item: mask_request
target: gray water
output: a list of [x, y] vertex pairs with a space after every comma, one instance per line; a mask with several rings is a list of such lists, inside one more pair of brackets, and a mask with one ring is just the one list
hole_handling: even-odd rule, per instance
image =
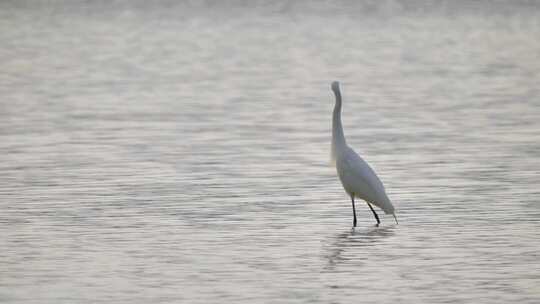
[[[451, 1], [421, 2], [404, 1], [368, 2], [268, 2], [148, 3], [144, 1], [34, 2], [2, 1], [0, 8], [0, 303], [538, 303], [540, 299], [540, 5], [529, 1]], [[331, 113], [334, 101], [329, 87], [332, 80], [341, 80], [344, 97], [344, 127], [348, 143], [374, 167], [398, 210], [399, 226], [386, 214], [379, 228], [365, 203], [357, 203], [359, 226], [352, 230], [351, 204], [330, 164]]]

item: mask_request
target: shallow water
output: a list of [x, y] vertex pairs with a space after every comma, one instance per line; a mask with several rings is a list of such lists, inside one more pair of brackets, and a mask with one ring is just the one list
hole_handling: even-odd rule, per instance
[[[89, 2], [57, 1], [48, 3], [2, 2], [0, 6], [0, 228], [0, 301], [4, 303], [352, 303], [537, 303], [540, 299], [540, 161], [540, 18], [540, 8], [532, 2], [436, 2], [428, 7], [406, 1], [388, 1], [383, 4], [312, 3], [220, 4], [147, 4], [143, 1]], [[366, 204], [358, 203], [359, 228], [351, 229], [351, 205], [328, 161], [333, 97], [328, 85], [340, 79], [344, 96], [344, 128], [348, 141], [377, 171], [398, 211], [399, 225], [381, 212], [382, 225], [377, 228]]]

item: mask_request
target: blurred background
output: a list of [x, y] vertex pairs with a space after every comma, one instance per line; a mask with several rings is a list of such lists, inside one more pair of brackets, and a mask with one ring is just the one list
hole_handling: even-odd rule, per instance
[[[288, 303], [509, 303], [537, 303], [540, 299], [540, 173], [540, 3], [536, 1], [130, 1], [4, 1], [0, 2], [0, 301], [4, 303]], [[368, 207], [358, 202], [359, 227], [352, 229], [351, 205], [330, 163], [331, 116], [334, 100], [329, 83], [339, 79], [344, 97], [343, 122], [348, 143], [371, 164], [383, 182], [397, 210], [400, 225], [384, 215], [378, 228]]]

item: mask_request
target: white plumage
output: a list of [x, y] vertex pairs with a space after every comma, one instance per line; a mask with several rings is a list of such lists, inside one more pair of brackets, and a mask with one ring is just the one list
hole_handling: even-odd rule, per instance
[[353, 227], [357, 224], [354, 197], [365, 200], [373, 213], [377, 221], [377, 226], [380, 222], [379, 217], [371, 205], [378, 207], [383, 210], [386, 214], [392, 214], [396, 220], [395, 213], [395, 209], [387, 195], [384, 186], [371, 167], [352, 149], [346, 144], [341, 121], [341, 111], [342, 105], [341, 94], [338, 82], [333, 82], [331, 87], [336, 97], [336, 101], [333, 113], [332, 142], [332, 157], [335, 162], [336, 167], [339, 178], [345, 190], [351, 198], [353, 209]]

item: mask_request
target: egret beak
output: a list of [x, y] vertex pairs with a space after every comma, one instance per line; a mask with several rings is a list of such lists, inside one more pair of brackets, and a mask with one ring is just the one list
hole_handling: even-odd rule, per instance
[[396, 217], [395, 213], [393, 213], [393, 216], [396, 222], [397, 225], [398, 223], [398, 221]]

